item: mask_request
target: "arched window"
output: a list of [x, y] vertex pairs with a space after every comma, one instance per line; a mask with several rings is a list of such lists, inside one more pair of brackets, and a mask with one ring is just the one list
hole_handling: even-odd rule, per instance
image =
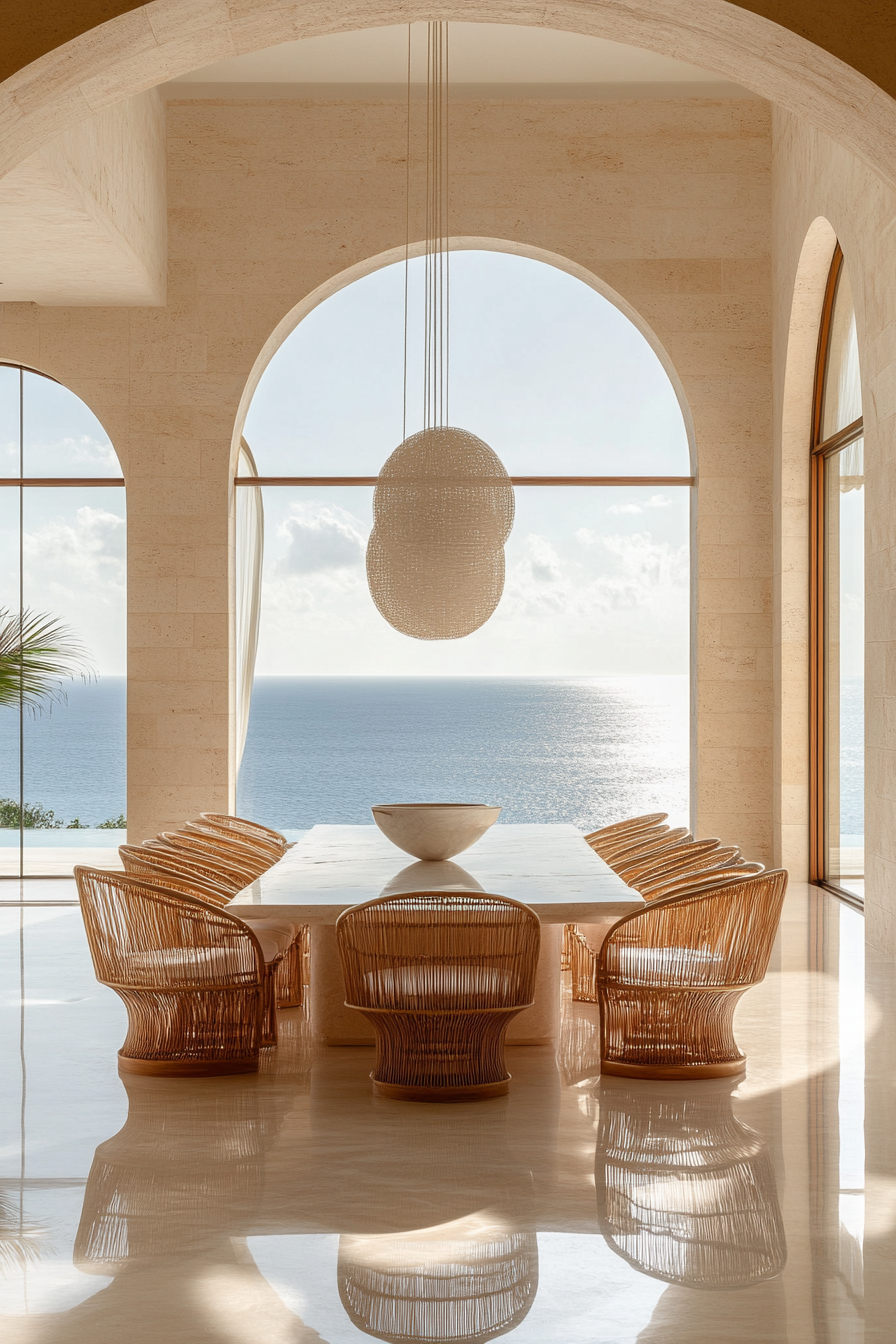
[[117, 845], [124, 840], [126, 719], [125, 494], [118, 459], [100, 422], [77, 396], [50, 378], [20, 366], [0, 365], [0, 702], [0, 874], [5, 877], [66, 876], [76, 862], [117, 862]]
[[465, 639], [431, 643], [401, 636], [380, 617], [367, 590], [364, 561], [376, 475], [393, 450], [422, 424], [421, 258], [409, 263], [409, 358], [404, 372], [405, 264], [387, 265], [344, 288], [312, 310], [279, 349], [260, 379], [243, 430], [259, 472], [243, 478], [247, 493], [264, 492], [263, 599], [252, 707], [237, 806], [285, 830], [300, 829], [316, 822], [370, 822], [369, 803], [393, 799], [490, 799], [504, 805], [506, 821], [571, 821], [583, 827], [660, 807], [688, 819], [689, 520], [691, 475], [688, 434], [676, 392], [658, 355], [634, 323], [589, 284], [544, 261], [500, 252], [461, 249], [451, 253], [450, 423], [473, 431], [498, 453], [516, 486], [516, 520], [507, 548], [505, 593], [492, 619]]
[[862, 400], [855, 313], [849, 275], [839, 245], [834, 255], [824, 301], [818, 349], [812, 432], [811, 591], [811, 795], [810, 878], [854, 898], [862, 898], [864, 873], [864, 473]]

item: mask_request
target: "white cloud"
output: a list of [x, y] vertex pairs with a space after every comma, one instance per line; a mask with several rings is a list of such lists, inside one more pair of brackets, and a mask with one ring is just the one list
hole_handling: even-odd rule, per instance
[[528, 534], [527, 543], [529, 550], [528, 565], [533, 579], [539, 583], [556, 583], [562, 579], [559, 556], [554, 548], [546, 538], [538, 534]]
[[[606, 512], [615, 515], [635, 515], [643, 513], [645, 509], [658, 509], [670, 507], [673, 502], [671, 498], [660, 494], [655, 494], [644, 504], [630, 503], [613, 505], [607, 508]], [[585, 532], [586, 528], [580, 531]]]
[[293, 506], [293, 516], [285, 520], [278, 530], [280, 536], [288, 539], [288, 550], [279, 562], [278, 569], [281, 574], [304, 575], [354, 568], [363, 564], [366, 547], [362, 524], [353, 515], [335, 506], [324, 504], [304, 503]]

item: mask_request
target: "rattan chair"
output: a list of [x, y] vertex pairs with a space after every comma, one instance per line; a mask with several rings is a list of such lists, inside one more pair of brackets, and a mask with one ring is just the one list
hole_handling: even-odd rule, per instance
[[227, 847], [219, 841], [185, 831], [161, 832], [156, 840], [143, 842], [152, 847], [165, 847], [183, 852], [187, 856], [191, 856], [193, 862], [219, 863], [228, 867], [243, 878], [243, 888], [250, 885], [267, 869], [256, 858], [234, 851], [232, 847]]
[[[120, 846], [119, 851], [125, 871], [155, 885], [194, 894], [219, 906], [226, 906], [240, 888], [234, 888], [214, 871], [180, 859], [178, 852], [144, 847]], [[237, 916], [252, 928], [257, 935], [268, 933], [279, 939], [282, 934], [289, 938], [288, 952], [277, 962], [274, 974], [274, 986], [277, 1008], [302, 1007], [309, 949], [308, 926], [287, 917], [276, 917], [266, 913], [263, 907], [246, 906]]]
[[206, 1076], [257, 1071], [259, 1048], [271, 1031], [273, 1006], [263, 944], [246, 924], [204, 900], [147, 883], [138, 877], [77, 866], [74, 872], [96, 977], [119, 994], [128, 1010], [128, 1033], [119, 1053], [119, 1067], [126, 1072], [173, 1076]]
[[679, 1086], [668, 1083], [630, 1083], [620, 1078], [604, 1078], [600, 1084], [595, 1176], [599, 1227], [609, 1247], [635, 1269], [663, 1282], [699, 1290], [746, 1289], [780, 1274], [786, 1262], [786, 1245], [773, 1170], [766, 1142], [732, 1113], [732, 1079]]
[[684, 826], [665, 832], [659, 835], [639, 838], [608, 855], [604, 856], [606, 861], [617, 873], [632, 864], [644, 861], [651, 856], [684, 844], [693, 842], [693, 836]]
[[260, 876], [272, 866], [276, 859], [247, 840], [238, 839], [207, 827], [202, 827], [194, 823], [186, 823], [184, 827], [174, 832], [165, 833], [170, 842], [180, 843], [186, 840], [195, 840], [203, 843], [210, 852], [232, 860], [253, 873], [253, 880]]
[[[309, 926], [283, 915], [270, 915], [263, 906], [247, 906], [230, 912], [249, 926], [259, 938], [274, 939], [278, 946], [286, 942], [286, 951], [274, 964], [274, 1000], [278, 1008], [301, 1008], [305, 1000], [305, 984], [309, 953]], [[211, 870], [204, 871], [195, 864], [180, 862], [176, 852], [122, 844], [118, 848], [125, 871], [157, 887], [171, 887], [173, 891], [183, 891], [219, 906], [228, 906], [236, 893]]]
[[265, 865], [262, 871], [267, 871], [276, 864], [283, 855], [283, 849], [262, 838], [250, 836], [246, 833], [196, 820], [185, 823], [183, 830], [188, 833], [202, 836], [209, 840], [222, 846], [225, 852], [229, 847], [234, 854], [245, 854], [253, 863]]
[[397, 1344], [484, 1344], [515, 1329], [525, 1319], [536, 1296], [538, 1281], [538, 1251], [536, 1234], [531, 1232], [504, 1233], [434, 1241], [420, 1235], [396, 1238], [340, 1236], [337, 1276], [340, 1300], [352, 1324], [365, 1334]]
[[661, 851], [636, 864], [632, 864], [619, 875], [643, 894], [643, 889], [676, 873], [697, 872], [701, 869], [739, 861], [741, 851], [735, 846], [722, 846], [720, 841], [716, 838], [690, 842]]
[[245, 835], [259, 843], [267, 844], [282, 855], [291, 846], [284, 836], [279, 832], [255, 822], [231, 814], [201, 813], [195, 823], [213, 828], [234, 832], [238, 835]]
[[629, 836], [648, 831], [660, 832], [669, 829], [665, 824], [668, 814], [664, 813], [654, 813], [631, 818], [599, 829], [584, 836], [586, 842], [602, 856], [604, 849], [614, 849]]
[[787, 881], [785, 870], [774, 870], [648, 903], [643, 909], [622, 918], [610, 929], [597, 958], [595, 988], [601, 1011], [601, 1070], [605, 1073], [644, 1078], [711, 1078], [741, 1073], [746, 1062], [733, 1037], [733, 1016], [738, 1000], [748, 988], [764, 979], [780, 917]]
[[503, 897], [474, 893], [421, 892], [377, 899], [344, 912], [335, 925], [346, 992], [346, 1005], [363, 1013], [374, 1027], [377, 1051], [372, 1077], [375, 1091], [391, 1098], [424, 1101], [474, 1100], [506, 1094], [509, 1081], [504, 1062], [504, 1036], [512, 1018], [532, 1003], [540, 942], [540, 923], [529, 907]]
[[720, 864], [708, 868], [675, 873], [670, 875], [663, 881], [652, 884], [649, 889], [639, 888], [640, 892], [645, 900], [659, 899], [667, 896], [682, 895], [699, 889], [708, 885], [716, 885], [724, 881], [752, 876], [765, 871], [764, 865], [757, 862], [740, 861]]
[[209, 881], [228, 890], [235, 896], [255, 881], [245, 869], [206, 850], [189, 849], [178, 846], [160, 839], [146, 839], [138, 849], [142, 852], [155, 855], [163, 859], [166, 864], [186, 873], [194, 873], [203, 881]]

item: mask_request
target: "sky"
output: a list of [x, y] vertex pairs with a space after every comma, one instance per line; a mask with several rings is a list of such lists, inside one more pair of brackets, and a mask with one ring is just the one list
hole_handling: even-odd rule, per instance
[[[262, 622], [256, 674], [603, 675], [687, 672], [689, 490], [677, 487], [517, 488], [515, 525], [506, 548], [506, 582], [499, 608], [483, 628], [462, 640], [426, 643], [398, 634], [378, 615], [367, 589], [363, 553], [371, 525], [372, 488], [264, 490], [265, 546]], [[451, 255], [450, 420], [486, 440], [513, 474], [689, 474], [685, 425], [671, 383], [647, 340], [617, 308], [583, 282], [545, 263], [501, 253], [461, 251]], [[407, 411], [403, 408], [405, 264], [382, 268], [331, 297], [308, 315], [276, 353], [259, 383], [243, 430], [262, 474], [376, 474], [403, 437], [421, 426], [421, 259], [408, 268]], [[78, 630], [102, 674], [125, 671], [125, 492], [86, 486], [83, 491], [27, 491], [24, 544], [27, 606], [61, 615]], [[35, 475], [116, 475], [119, 467], [103, 427], [71, 392], [35, 375], [25, 375], [25, 473]], [[0, 491], [0, 605], [17, 605], [17, 491]], [[0, 472], [18, 475], [18, 374], [0, 367]]]
[[[462, 641], [415, 641], [393, 631], [374, 608], [367, 589], [363, 555], [371, 524], [372, 488], [265, 489], [265, 577], [257, 674], [604, 675], [688, 671], [688, 489], [517, 487], [515, 524], [507, 548], [504, 596], [489, 623]], [[466, 251], [451, 255], [449, 420], [489, 442], [511, 474], [690, 474], [687, 436], [675, 392], [653, 349], [627, 317], [585, 283], [546, 263], [500, 253]], [[421, 428], [421, 259], [409, 265], [408, 399], [403, 411], [405, 264], [385, 267], [332, 296], [306, 317], [277, 352], [259, 383], [243, 430], [262, 474], [376, 474], [403, 437]]]

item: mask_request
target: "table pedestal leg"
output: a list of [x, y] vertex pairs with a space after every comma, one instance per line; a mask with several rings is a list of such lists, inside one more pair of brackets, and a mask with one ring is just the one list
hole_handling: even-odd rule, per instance
[[345, 991], [333, 925], [312, 925], [310, 929], [311, 958], [310, 979], [311, 1018], [312, 1028], [322, 1044], [337, 1046], [372, 1045], [374, 1041], [373, 1029], [360, 1012], [344, 1007]]
[[[348, 1046], [374, 1044], [373, 1029], [362, 1015], [344, 1006], [345, 992], [336, 943], [334, 926], [312, 925], [310, 930], [311, 942], [311, 1020], [313, 1029], [323, 1045]], [[532, 1007], [523, 1011], [511, 1021], [506, 1040], [509, 1045], [541, 1045], [554, 1043], [559, 1033], [560, 1005], [560, 957], [562, 925], [543, 925], [540, 958], [536, 977], [535, 1000]]]
[[541, 924], [541, 949], [536, 977], [534, 1001], [533, 1005], [516, 1016], [509, 1026], [506, 1038], [507, 1045], [550, 1045], [560, 1036], [561, 972], [560, 963], [563, 926], [558, 924]]

